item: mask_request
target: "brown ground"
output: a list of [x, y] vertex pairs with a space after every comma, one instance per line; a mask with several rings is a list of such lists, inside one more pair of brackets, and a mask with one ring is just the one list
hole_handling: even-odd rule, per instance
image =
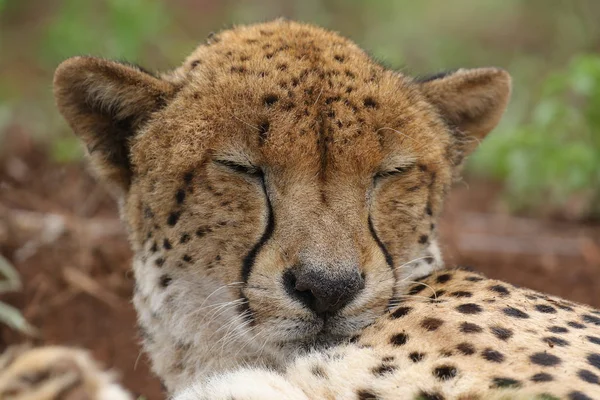
[[[135, 314], [129, 301], [132, 289], [132, 277], [129, 268], [130, 253], [124, 233], [117, 220], [116, 207], [109, 195], [93, 181], [82, 164], [63, 166], [53, 165], [21, 132], [12, 132], [8, 147], [0, 155], [0, 253], [16, 266], [24, 283], [24, 289], [20, 292], [3, 296], [3, 300], [19, 308], [30, 322], [40, 330], [40, 336], [33, 342], [41, 344], [68, 344], [91, 349], [97, 359], [121, 372], [125, 386], [150, 400], [162, 399], [159, 382], [149, 373], [146, 357], [140, 355], [135, 329]], [[446, 258], [452, 263], [472, 266], [494, 277], [600, 307], [600, 225], [574, 223], [511, 217], [498, 206], [498, 186], [470, 181], [470, 188], [460, 184], [451, 196], [441, 228], [446, 246]], [[8, 328], [0, 325], [0, 352], [8, 345], [27, 339]]]

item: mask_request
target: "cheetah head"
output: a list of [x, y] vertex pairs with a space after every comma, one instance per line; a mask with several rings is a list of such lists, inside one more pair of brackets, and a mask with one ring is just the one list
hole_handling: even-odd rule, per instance
[[96, 58], [76, 57], [63, 62], [55, 74], [55, 93], [59, 109], [86, 146], [94, 169], [117, 193], [134, 252], [135, 301], [146, 344], [160, 375], [167, 376], [178, 368], [188, 371], [198, 354], [235, 350], [240, 354], [285, 353], [285, 349], [306, 348], [350, 337], [385, 311], [411, 281], [440, 267], [442, 263], [436, 240], [436, 223], [444, 197], [463, 159], [499, 121], [509, 98], [510, 76], [496, 68], [464, 69], [423, 79], [413, 79], [378, 65], [353, 43], [333, 33], [314, 27], [284, 20], [224, 31], [196, 49], [180, 68], [158, 76], [135, 66]]

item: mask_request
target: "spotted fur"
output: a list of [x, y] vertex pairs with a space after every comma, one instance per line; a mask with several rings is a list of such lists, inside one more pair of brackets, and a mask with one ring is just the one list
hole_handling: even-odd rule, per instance
[[[435, 226], [445, 196], [463, 160], [497, 123], [510, 97], [510, 76], [497, 68], [463, 69], [418, 80], [381, 67], [349, 40], [319, 28], [282, 20], [224, 31], [196, 49], [179, 69], [156, 76], [136, 67], [102, 59], [78, 57], [63, 62], [55, 74], [55, 93], [59, 109], [88, 149], [90, 159], [99, 176], [116, 191], [134, 252], [135, 296], [141, 335], [155, 370], [171, 393], [200, 381], [200, 395], [212, 398], [267, 398], [267, 393], [246, 384], [264, 376], [264, 391], [317, 398], [385, 398], [409, 395], [416, 399], [469, 398], [510, 390], [526, 393], [530, 380], [510, 373], [562, 366], [584, 368], [577, 350], [561, 357], [538, 349], [524, 359], [523, 341], [539, 323], [523, 305], [523, 296], [532, 294], [467, 273], [443, 271]], [[563, 389], [585, 380], [594, 381], [595, 354], [579, 377], [559, 373]], [[541, 345], [567, 352], [566, 338], [550, 334]], [[578, 310], [581, 317], [568, 322], [592, 327], [595, 315]], [[550, 303], [535, 305], [535, 317], [553, 318]], [[554, 382], [537, 385], [554, 397]], [[414, 285], [415, 280], [431, 274], [422, 284]], [[226, 374], [244, 364], [248, 369]], [[585, 351], [593, 351], [589, 340]]]
[[30, 348], [26, 346], [15, 346], [7, 348], [0, 357], [0, 398], [7, 400], [73, 400], [77, 399], [94, 400], [133, 400], [132, 396], [125, 391], [116, 383], [114, 375], [101, 370], [88, 353], [83, 350], [56, 346], [49, 346], [37, 348]]
[[[411, 287], [419, 293], [406, 298], [349, 342], [324, 351], [316, 351], [297, 359], [279, 373], [263, 370], [238, 370], [189, 388], [175, 400], [228, 399], [409, 399], [413, 400], [486, 399], [558, 399], [587, 400], [600, 398], [600, 311], [588, 307], [484, 277], [465, 269], [437, 271]], [[266, 386], [248, 387], [259, 381]]]

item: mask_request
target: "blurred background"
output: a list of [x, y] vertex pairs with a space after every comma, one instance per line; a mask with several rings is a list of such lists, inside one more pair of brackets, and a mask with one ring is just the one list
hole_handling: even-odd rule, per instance
[[442, 225], [444, 248], [449, 264], [471, 265], [491, 276], [600, 307], [600, 23], [600, 2], [593, 0], [459, 0], [387, 1], [347, 0], [95, 0], [0, 0], [0, 265], [4, 280], [0, 284], [0, 351], [12, 343], [26, 342], [76, 345], [92, 349], [98, 359], [121, 372], [127, 387], [149, 400], [161, 398], [160, 389], [138, 347], [131, 304], [132, 278], [129, 267], [130, 253], [112, 198], [91, 178], [83, 162], [81, 148], [54, 107], [51, 89], [53, 70], [66, 57], [85, 54], [128, 60], [156, 70], [174, 68], [210, 33], [238, 24], [267, 20], [281, 16], [316, 23], [350, 37], [386, 66], [416, 75], [459, 67], [498, 66], [507, 69], [514, 78], [514, 94], [505, 119], [469, 161], [464, 182], [457, 185], [449, 200]]

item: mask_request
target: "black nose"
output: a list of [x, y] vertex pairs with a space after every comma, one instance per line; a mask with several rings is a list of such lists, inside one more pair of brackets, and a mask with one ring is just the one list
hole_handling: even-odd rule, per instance
[[337, 275], [330, 275], [310, 269], [294, 268], [285, 272], [283, 280], [286, 291], [289, 295], [299, 301], [304, 305], [318, 314], [333, 313], [339, 310], [351, 302], [364, 287], [364, 279], [358, 271], [344, 272]]

